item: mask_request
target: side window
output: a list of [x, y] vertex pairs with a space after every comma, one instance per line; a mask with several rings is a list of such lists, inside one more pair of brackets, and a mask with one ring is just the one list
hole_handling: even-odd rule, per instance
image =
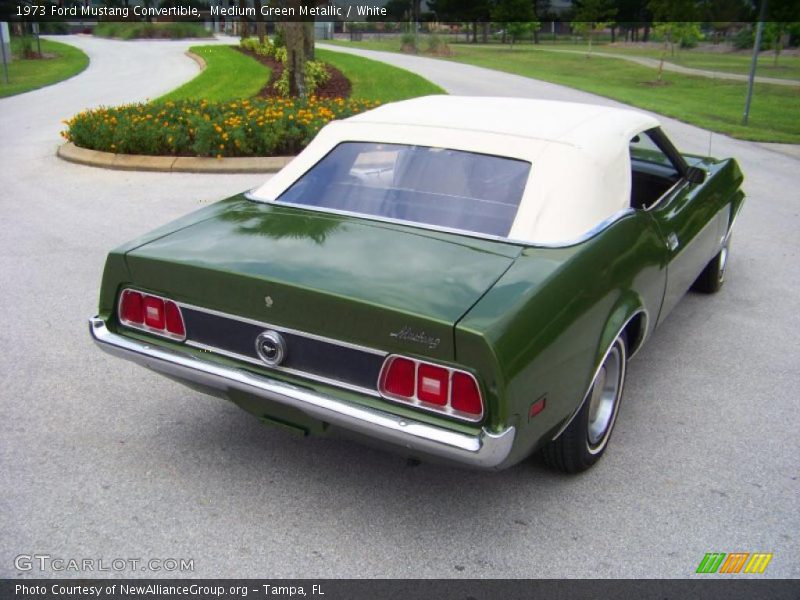
[[636, 209], [647, 209], [654, 205], [675, 182], [680, 178], [680, 174], [670, 159], [655, 142], [648, 131], [635, 135], [629, 143], [631, 170], [631, 206]]

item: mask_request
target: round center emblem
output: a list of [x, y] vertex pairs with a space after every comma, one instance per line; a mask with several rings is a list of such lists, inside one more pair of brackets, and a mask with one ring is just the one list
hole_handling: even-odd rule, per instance
[[282, 336], [276, 331], [269, 330], [263, 332], [257, 336], [255, 344], [257, 354], [266, 365], [273, 366], [277, 366], [283, 361], [286, 355], [286, 345]]

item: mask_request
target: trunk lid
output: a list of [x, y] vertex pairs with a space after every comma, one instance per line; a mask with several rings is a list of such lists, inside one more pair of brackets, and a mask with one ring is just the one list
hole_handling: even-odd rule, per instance
[[391, 352], [401, 352], [453, 360], [453, 326], [508, 269], [522, 250], [516, 245], [394, 224], [241, 200], [227, 200], [227, 209], [208, 212], [211, 216], [155, 239], [147, 238], [143, 244], [127, 251], [126, 258], [134, 284], [183, 302], [266, 323]]

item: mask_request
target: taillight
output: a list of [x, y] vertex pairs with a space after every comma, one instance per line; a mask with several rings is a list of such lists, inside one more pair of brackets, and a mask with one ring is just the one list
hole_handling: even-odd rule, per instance
[[473, 377], [461, 372], [455, 372], [453, 375], [453, 390], [452, 407], [456, 410], [473, 415], [480, 415], [483, 411], [481, 395], [476, 381]]
[[423, 401], [442, 406], [446, 405], [449, 395], [449, 383], [450, 373], [448, 370], [441, 367], [423, 363], [418, 366], [418, 374], [417, 397]]
[[161, 297], [127, 289], [121, 293], [118, 309], [119, 322], [123, 325], [181, 341], [185, 340], [185, 326], [179, 306], [173, 301]]
[[396, 355], [390, 355], [384, 363], [379, 380], [379, 391], [386, 398], [403, 402], [426, 410], [440, 413], [470, 421], [479, 421], [483, 415], [483, 402], [479, 386], [474, 376], [464, 371]]
[[408, 359], [397, 357], [393, 357], [385, 369], [382, 381], [382, 387], [388, 394], [405, 398], [411, 398], [414, 396], [415, 384], [415, 374], [416, 366], [414, 362]]
[[165, 303], [165, 326], [167, 331], [172, 334], [181, 337], [185, 337], [185, 329], [181, 313], [179, 308], [173, 301], [167, 300]]
[[125, 290], [121, 297], [119, 312], [121, 321], [127, 324], [140, 325], [144, 324], [144, 299], [143, 294], [132, 290]]
[[164, 299], [152, 296], [145, 296], [144, 301], [144, 308], [145, 318], [144, 322], [147, 327], [157, 330], [165, 330], [165, 316]]

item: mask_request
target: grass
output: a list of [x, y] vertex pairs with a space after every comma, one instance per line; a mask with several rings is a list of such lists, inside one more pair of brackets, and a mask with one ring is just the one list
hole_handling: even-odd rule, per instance
[[[674, 57], [668, 49], [665, 61], [686, 67], [745, 75], [749, 74], [752, 51], [722, 52], [705, 52], [701, 50], [680, 50], [676, 48]], [[760, 54], [756, 74], [760, 76], [784, 79], [800, 80], [800, 56], [781, 54], [776, 68], [773, 53], [768, 51]], [[595, 45], [593, 51], [606, 53], [660, 59], [662, 54], [661, 45], [640, 46], [608, 45]], [[554, 49], [586, 52], [587, 44], [540, 44], [540, 50]]]
[[[588, 60], [584, 55], [541, 51], [531, 45], [518, 46], [511, 50], [506, 46], [453, 44], [454, 55], [451, 60], [557, 83], [611, 98], [681, 120], [701, 127], [747, 140], [792, 143], [800, 143], [800, 95], [796, 88], [756, 83], [748, 127], [741, 124], [746, 92], [746, 83], [664, 72], [665, 85], [655, 86], [656, 70], [616, 59], [594, 56]], [[347, 43], [346, 46], [398, 52], [399, 40], [385, 40], [377, 42]]]
[[[40, 59], [24, 59], [20, 57], [22, 42], [20, 38], [12, 37], [12, 52], [15, 56], [15, 60], [11, 61], [8, 66], [9, 76], [9, 84], [5, 83], [4, 77], [0, 74], [0, 98], [22, 93], [53, 84], [73, 76], [84, 70], [89, 64], [89, 57], [80, 50], [68, 45], [43, 39], [41, 41], [41, 48], [46, 58]], [[36, 49], [36, 44], [34, 40], [32, 48]]]
[[[206, 62], [206, 69], [195, 78], [157, 100], [161, 101], [193, 100], [224, 101], [253, 97], [259, 92], [270, 78], [270, 71], [268, 67], [230, 46], [208, 45], [189, 48], [192, 52], [202, 57]], [[376, 100], [383, 103], [425, 95], [446, 93], [442, 89], [425, 79], [407, 71], [364, 58], [317, 49], [315, 58], [329, 63], [341, 71], [350, 80], [352, 87], [351, 97], [355, 99]]]
[[271, 75], [270, 69], [261, 63], [229, 46], [212, 45], [190, 47], [190, 51], [204, 59], [207, 67], [192, 80], [158, 99], [158, 101], [197, 100], [226, 101], [253, 97], [265, 86]]
[[142, 23], [114, 22], [101, 22], [96, 25], [93, 32], [95, 36], [115, 38], [126, 40], [142, 38], [176, 39], [193, 38], [206, 38], [212, 36], [201, 24], [188, 22]]
[[338, 69], [350, 80], [352, 87], [351, 98], [358, 99], [377, 100], [383, 103], [432, 94], [442, 94], [446, 93], [442, 88], [419, 76], [406, 70], [390, 66], [380, 62], [342, 53], [319, 49], [315, 51], [315, 59], [324, 61], [329, 63]]

